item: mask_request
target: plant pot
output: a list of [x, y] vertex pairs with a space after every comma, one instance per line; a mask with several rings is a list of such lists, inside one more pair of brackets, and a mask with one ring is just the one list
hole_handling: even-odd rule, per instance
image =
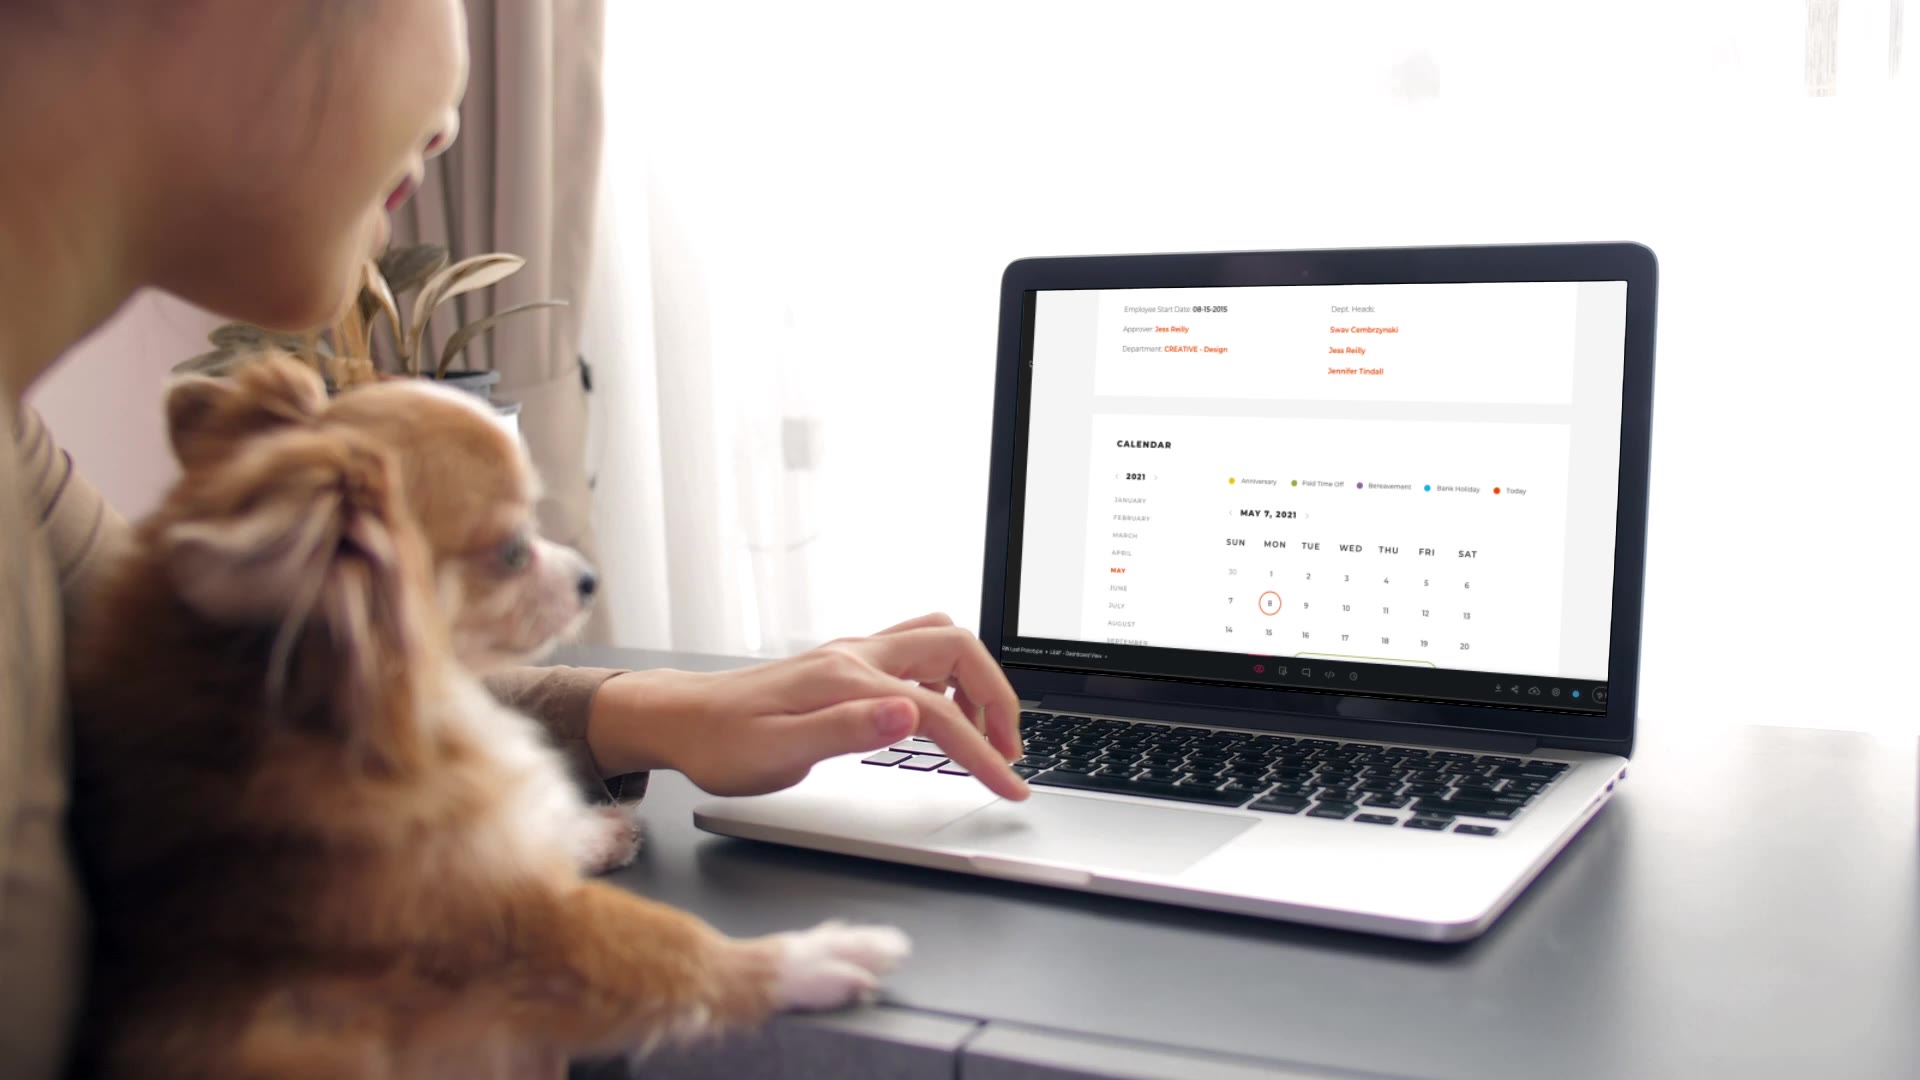
[[493, 390], [501, 377], [498, 371], [487, 371], [455, 370], [449, 372], [438, 381], [452, 388], [471, 393], [490, 403], [493, 401]]

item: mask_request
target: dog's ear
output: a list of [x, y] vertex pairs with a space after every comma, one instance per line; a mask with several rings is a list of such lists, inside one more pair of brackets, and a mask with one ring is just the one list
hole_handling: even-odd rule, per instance
[[411, 727], [411, 680], [423, 669], [432, 610], [430, 555], [403, 499], [399, 469], [389, 453], [364, 435], [341, 429], [311, 428], [275, 433], [241, 443], [232, 459], [187, 475], [171, 512], [155, 533], [159, 553], [177, 593], [191, 610], [217, 626], [258, 628], [271, 645], [267, 691], [269, 701], [291, 715], [322, 722], [390, 766], [404, 761]]
[[283, 354], [271, 353], [245, 362], [227, 377], [185, 376], [170, 384], [166, 398], [166, 413], [171, 444], [184, 469], [192, 470], [230, 456], [241, 439], [277, 428], [303, 425], [319, 417], [327, 403], [324, 385], [311, 368]]

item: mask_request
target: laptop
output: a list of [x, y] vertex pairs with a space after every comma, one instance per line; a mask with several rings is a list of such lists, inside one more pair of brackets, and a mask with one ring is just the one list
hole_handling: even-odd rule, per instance
[[1436, 942], [1477, 937], [1605, 805], [1629, 772], [1639, 668], [1657, 266], [1652, 251], [1632, 243], [1213, 253], [1021, 259], [1003, 275], [980, 635], [1021, 696], [1028, 802], [998, 800], [923, 740], [823, 763], [794, 789], [700, 804], [695, 824], [714, 833], [1015, 881]]

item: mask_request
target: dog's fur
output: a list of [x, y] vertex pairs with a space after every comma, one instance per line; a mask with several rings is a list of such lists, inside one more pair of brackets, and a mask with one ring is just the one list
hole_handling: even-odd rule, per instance
[[472, 399], [410, 381], [355, 390], [330, 403], [312, 372], [288, 359], [266, 359], [225, 380], [184, 380], [168, 396], [170, 436], [185, 473], [162, 507], [138, 529], [138, 548], [89, 617], [70, 658], [77, 737], [75, 831], [97, 923], [91, 1000], [80, 1074], [153, 1077], [468, 1077], [557, 1075], [571, 1055], [641, 1051], [661, 1041], [754, 1024], [779, 1007], [831, 1007], [866, 993], [907, 947], [897, 930], [830, 925], [756, 940], [730, 940], [694, 917], [580, 875], [631, 859], [638, 834], [625, 814], [587, 808], [536, 725], [490, 698], [475, 673], [538, 654], [580, 621], [591, 585], [583, 559], [533, 535], [534, 476], [518, 444]]

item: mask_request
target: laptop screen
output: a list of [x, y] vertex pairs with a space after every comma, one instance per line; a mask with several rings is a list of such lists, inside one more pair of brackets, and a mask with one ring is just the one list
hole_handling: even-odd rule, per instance
[[1620, 458], [1627, 282], [1619, 281], [1267, 286], [1026, 292], [1002, 658], [1010, 664], [1347, 694], [1604, 714], [1607, 700]]

